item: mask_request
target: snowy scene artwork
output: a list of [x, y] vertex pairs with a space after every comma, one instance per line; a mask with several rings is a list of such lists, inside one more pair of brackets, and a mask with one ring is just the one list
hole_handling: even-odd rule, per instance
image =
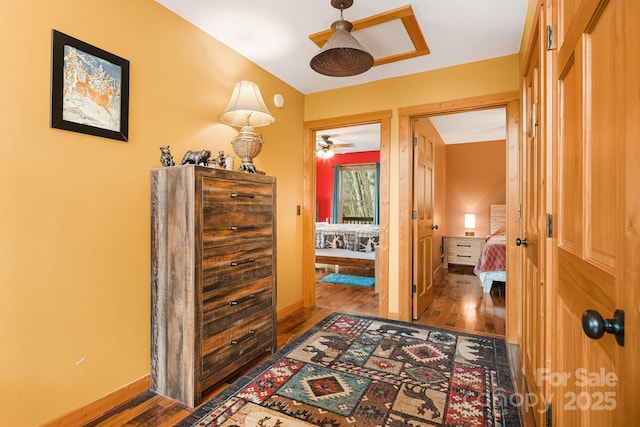
[[124, 141], [128, 140], [129, 61], [53, 29], [51, 127], [79, 132]]

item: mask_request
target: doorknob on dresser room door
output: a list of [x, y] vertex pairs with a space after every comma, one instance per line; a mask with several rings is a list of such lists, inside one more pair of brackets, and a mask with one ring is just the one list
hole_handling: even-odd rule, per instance
[[431, 226], [432, 230], [437, 230], [439, 228], [438, 225], [433, 225]]
[[524, 239], [516, 238], [516, 245], [518, 246], [522, 246], [527, 247], [528, 243], [528, 242], [527, 238]]
[[598, 311], [594, 310], [586, 310], [582, 316], [582, 326], [583, 330], [588, 337], [594, 339], [598, 339], [602, 337], [605, 332], [610, 333], [615, 335], [617, 343], [621, 346], [624, 346], [624, 311], [620, 310], [615, 310], [613, 319], [604, 319]]

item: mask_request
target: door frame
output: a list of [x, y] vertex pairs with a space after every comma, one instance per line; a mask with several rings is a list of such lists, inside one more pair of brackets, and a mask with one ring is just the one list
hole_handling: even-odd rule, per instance
[[378, 261], [377, 265], [376, 278], [378, 282], [378, 315], [384, 318], [388, 317], [389, 259], [388, 255], [389, 221], [390, 155], [391, 125], [392, 109], [373, 112], [337, 117], [304, 122], [303, 133], [304, 180], [303, 187], [303, 273], [302, 299], [304, 307], [313, 307], [315, 303], [315, 240], [314, 236], [316, 204], [315, 198], [316, 192], [316, 132], [341, 127], [376, 123], [380, 123], [380, 194], [379, 201], [380, 223], [380, 245], [377, 251]]
[[[411, 218], [413, 177], [413, 154], [411, 136], [411, 122], [414, 117], [431, 116], [502, 107], [506, 108], [507, 121], [506, 144], [506, 161], [507, 181], [506, 190], [507, 226], [507, 242], [513, 241], [518, 230], [518, 222], [517, 213], [519, 201], [519, 130], [520, 96], [518, 91], [502, 93], [420, 105], [411, 107], [399, 108], [399, 209], [400, 218]], [[411, 293], [412, 267], [411, 221], [399, 221], [399, 279], [398, 284], [399, 316], [400, 320], [410, 320], [412, 313], [412, 297]], [[514, 245], [507, 245], [507, 282], [515, 285], [506, 287], [506, 327], [505, 336], [506, 340], [513, 343], [517, 341], [519, 326], [519, 300], [521, 279], [517, 261], [518, 254]]]

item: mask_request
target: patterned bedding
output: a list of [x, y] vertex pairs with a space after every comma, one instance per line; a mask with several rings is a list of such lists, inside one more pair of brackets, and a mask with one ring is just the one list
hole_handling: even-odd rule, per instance
[[320, 249], [329, 248], [338, 248], [361, 252], [375, 252], [375, 247], [379, 245], [379, 225], [347, 224], [338, 224], [316, 223], [316, 248]]
[[506, 270], [506, 234], [503, 228], [492, 235], [489, 238], [483, 248], [477, 264], [474, 269], [474, 273], [477, 275], [482, 272], [501, 271]]

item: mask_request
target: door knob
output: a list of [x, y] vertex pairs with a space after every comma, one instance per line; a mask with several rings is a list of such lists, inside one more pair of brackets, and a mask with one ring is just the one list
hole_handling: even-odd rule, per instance
[[439, 228], [438, 225], [433, 225], [430, 227], [434, 230], [437, 230]]
[[602, 337], [605, 332], [615, 334], [617, 343], [621, 346], [624, 346], [624, 311], [620, 310], [615, 310], [613, 319], [603, 319], [602, 315], [597, 311], [593, 310], [586, 310], [582, 316], [582, 327], [585, 333], [589, 338], [598, 339]]
[[523, 245], [521, 246], [527, 247], [528, 243], [528, 242], [527, 238], [524, 239], [516, 238], [516, 245], [519, 246]]

